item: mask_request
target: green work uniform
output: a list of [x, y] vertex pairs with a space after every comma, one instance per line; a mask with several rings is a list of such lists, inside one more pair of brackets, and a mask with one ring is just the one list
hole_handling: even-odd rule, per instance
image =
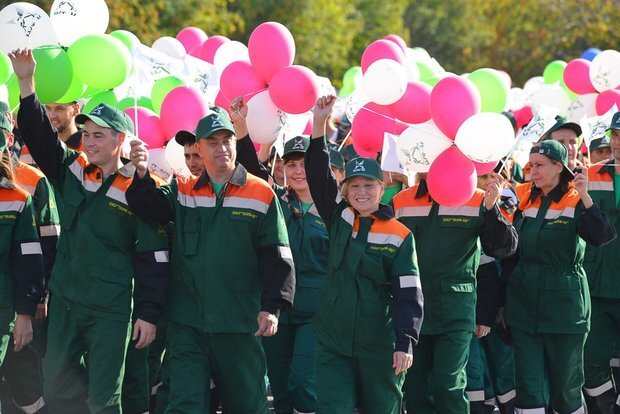
[[135, 311], [139, 319], [155, 325], [164, 305], [168, 283], [168, 254], [166, 237], [161, 227], [149, 224], [135, 215], [128, 207], [125, 192], [132, 179], [135, 168], [128, 164], [104, 179], [101, 168], [88, 162], [85, 154], [67, 149], [60, 139], [34, 94], [21, 100], [18, 125], [33, 157], [62, 198], [61, 233], [49, 287], [52, 297], [49, 309], [49, 325], [47, 350], [43, 365], [45, 401], [52, 412], [73, 413], [121, 413], [120, 398], [125, 355], [131, 327], [132, 299], [134, 278], [140, 286], [141, 296], [135, 304]]
[[[592, 304], [591, 328], [586, 342], [584, 358], [585, 381], [584, 390], [587, 397], [595, 400], [592, 405], [588, 400], [590, 411], [595, 411], [595, 406], [600, 404], [602, 413], [611, 412], [611, 406], [615, 404], [618, 397], [618, 389], [614, 390], [610, 360], [619, 356], [616, 348], [620, 334], [620, 279], [617, 274], [620, 267], [620, 240], [616, 240], [602, 247], [587, 245], [584, 261], [584, 266], [588, 279]], [[605, 164], [592, 166], [589, 170], [589, 192], [593, 200], [607, 216], [617, 230], [620, 226], [620, 206], [617, 201], [620, 190], [613, 160]]]
[[[403, 373], [396, 375], [392, 366], [394, 352], [411, 353], [418, 336], [422, 319], [422, 297], [413, 237], [409, 230], [395, 220], [390, 207], [382, 206], [371, 216], [362, 217], [344, 200], [340, 201], [336, 182], [331, 173], [328, 154], [324, 139], [313, 138], [305, 157], [306, 174], [313, 200], [328, 229], [330, 240], [327, 279], [322, 291], [316, 317], [316, 332], [318, 347], [316, 364], [317, 412], [323, 414], [351, 413], [358, 404], [362, 412], [369, 414], [401, 413]], [[365, 161], [356, 160], [363, 165]]]
[[[586, 210], [576, 190], [559, 184], [545, 196], [535, 185], [522, 198], [514, 222], [519, 234], [519, 262], [510, 277], [506, 299], [505, 314], [514, 342], [516, 368], [516, 408], [532, 413], [544, 410], [548, 405], [558, 413], [572, 413], [582, 409], [581, 388], [583, 384], [583, 347], [590, 324], [590, 296], [585, 272], [582, 265], [586, 242], [596, 245], [601, 245], [616, 236], [613, 228], [599, 208], [595, 205]], [[547, 381], [550, 401], [546, 401]]]
[[128, 199], [134, 211], [163, 223], [174, 221], [175, 227], [172, 251], [172, 284], [167, 317], [169, 321], [167, 351], [170, 373], [170, 392], [167, 413], [207, 413], [209, 398], [207, 391], [212, 377], [217, 379], [223, 406], [232, 413], [267, 413], [267, 398], [264, 377], [266, 370], [264, 352], [259, 338], [253, 335], [257, 328], [256, 318], [261, 310], [274, 314], [291, 306], [294, 294], [294, 268], [282, 210], [272, 189], [262, 180], [248, 173], [238, 164], [230, 179], [217, 196], [206, 171], [202, 176], [174, 180], [170, 186], [157, 187], [148, 174], [141, 180], [135, 179], [128, 192]]
[[466, 367], [471, 338], [475, 328], [476, 290], [476, 273], [478, 268], [481, 244], [486, 253], [494, 257], [503, 257], [512, 254], [516, 248], [516, 233], [497, 206], [487, 211], [483, 205], [484, 193], [478, 190], [464, 206], [452, 207], [439, 205], [429, 196], [425, 180], [418, 185], [410, 188], [395, 196], [393, 203], [397, 218], [411, 230], [415, 237], [423, 291], [425, 296], [424, 319], [419, 343], [414, 352], [414, 364], [408, 373], [404, 388], [408, 413], [466, 413], [469, 409], [466, 394]]

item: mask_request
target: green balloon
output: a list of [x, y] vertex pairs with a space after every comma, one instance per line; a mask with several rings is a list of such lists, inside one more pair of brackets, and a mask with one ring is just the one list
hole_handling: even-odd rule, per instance
[[434, 87], [443, 77], [439, 75], [436, 74], [431, 77], [426, 79], [422, 79], [422, 81], [432, 87]]
[[[135, 99], [132, 97], [127, 97], [118, 102], [117, 108], [122, 111], [126, 110], [126, 109], [134, 107], [135, 103]], [[137, 106], [153, 110], [151, 99], [144, 96], [139, 96], [137, 102]]]
[[434, 69], [429, 64], [422, 62], [416, 62], [416, 65], [420, 73], [420, 81], [421, 79], [424, 83], [424, 80], [429, 79], [436, 75], [436, 73]]
[[9, 58], [5, 53], [0, 51], [0, 84], [4, 84], [8, 82], [12, 74], [13, 74], [13, 70], [11, 62]]
[[130, 74], [132, 66], [131, 55], [123, 43], [118, 39], [112, 36], [103, 34], [95, 34], [85, 36], [77, 40], [69, 47], [68, 54], [71, 59], [76, 76], [85, 84], [101, 90], [105, 90], [112, 89], [122, 84]]
[[39, 99], [42, 104], [54, 103], [66, 93], [71, 84], [73, 73], [72, 65], [68, 55], [63, 49], [57, 46], [44, 46], [33, 49], [33, 56], [37, 63], [34, 75], [35, 81], [35, 89]]
[[351, 86], [349, 85], [345, 85], [347, 86], [343, 86], [338, 92], [338, 96], [341, 98], [345, 98], [352, 94], [353, 93], [355, 89]]
[[83, 96], [86, 89], [86, 85], [81, 82], [78, 78], [74, 76], [68, 89], [64, 95], [55, 102], [62, 104], [74, 102], [79, 100]]
[[552, 84], [561, 81], [563, 78], [563, 73], [567, 65], [567, 63], [561, 60], [556, 60], [549, 63], [545, 68], [543, 74], [544, 84]]
[[18, 79], [15, 75], [12, 75], [7, 83], [8, 95], [8, 103], [10, 107], [13, 112], [19, 107], [20, 103], [20, 91]]
[[155, 113], [160, 114], [162, 104], [165, 98], [171, 90], [177, 87], [187, 85], [184, 81], [176, 77], [172, 76], [168, 76], [157, 80], [153, 86], [151, 93], [151, 100], [153, 109]]
[[98, 93], [102, 92], [102, 90], [86, 85], [86, 89], [83, 94], [82, 97], [83, 98], [90, 98], [97, 94]]
[[110, 33], [110, 35], [116, 38], [122, 42], [127, 48], [131, 52], [136, 47], [140, 45], [141, 43], [139, 39], [136, 35], [129, 31], [125, 30], [117, 30]]
[[110, 106], [115, 107], [119, 104], [115, 94], [112, 90], [103, 91], [98, 93], [91, 97], [89, 101], [87, 102], [82, 110], [82, 113], [88, 114], [96, 107], [100, 104], [104, 103]]
[[474, 83], [480, 94], [481, 98], [481, 112], [490, 112], [501, 113], [505, 108], [508, 102], [510, 92], [508, 86], [498, 71], [494, 69], [486, 68], [476, 70], [468, 75], [468, 79]]
[[343, 87], [347, 85], [350, 85], [354, 87], [358, 85], [355, 84], [358, 82], [357, 78], [362, 75], [362, 71], [360, 66], [355, 66], [348, 69], [343, 76]]

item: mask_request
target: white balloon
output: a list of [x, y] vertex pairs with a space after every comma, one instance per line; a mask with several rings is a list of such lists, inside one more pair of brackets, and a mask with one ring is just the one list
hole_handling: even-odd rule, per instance
[[[185, 163], [183, 146], [177, 143], [175, 139], [171, 139], [166, 145], [165, 150], [165, 159], [168, 165], [173, 171], [177, 176], [185, 177], [189, 177], [191, 174]], [[150, 160], [149, 165], [150, 167]]]
[[271, 99], [268, 91], [264, 91], [257, 94], [249, 100], [247, 104], [248, 108], [248, 112], [246, 117], [246, 121], [249, 135], [253, 142], [259, 144], [270, 144], [276, 139], [282, 127], [285, 122], [286, 114], [278, 109]]
[[549, 106], [557, 109], [562, 117], [566, 117], [571, 102], [569, 97], [565, 90], [557, 84], [545, 85], [535, 92], [531, 99], [533, 113], [537, 113], [542, 106]]
[[515, 111], [520, 109], [524, 107], [528, 103], [528, 99], [527, 95], [523, 89], [514, 87], [516, 88], [510, 88], [508, 107], [511, 111]]
[[34, 48], [45, 45], [54, 45], [58, 43], [54, 28], [48, 15], [40, 8], [32, 4], [23, 2], [17, 2], [4, 7], [0, 12], [0, 50], [7, 53], [19, 48]]
[[530, 78], [524, 85], [523, 89], [527, 96], [530, 97], [534, 95], [534, 93], [544, 86], [544, 78], [541, 76], [535, 76], [537, 77]]
[[180, 41], [173, 37], [165, 36], [158, 39], [153, 43], [152, 48], [153, 49], [163, 53], [171, 57], [182, 60], [186, 57], [187, 53], [183, 45]]
[[250, 62], [248, 48], [242, 43], [238, 41], [230, 41], [223, 44], [218, 48], [214, 56], [214, 64], [219, 74], [231, 63], [237, 61], [245, 61]]
[[620, 85], [620, 52], [613, 50], [605, 50], [595, 56], [591, 63], [589, 74], [593, 85], [598, 92], [614, 89]]
[[567, 111], [567, 117], [568, 121], [572, 122], [579, 123], [583, 117], [593, 117], [597, 115], [596, 110], [596, 106], [595, 104], [598, 93], [592, 93], [579, 96], [572, 101]]
[[162, 179], [169, 183], [172, 179], [175, 171], [171, 168], [166, 160], [166, 148], [148, 149], [149, 156], [148, 161], [148, 169]]
[[424, 123], [412, 125], [402, 132], [397, 141], [397, 156], [402, 166], [409, 171], [419, 173], [423, 173], [428, 172], [433, 161], [444, 151], [453, 145], [453, 141], [443, 134], [432, 121]]
[[456, 135], [455, 142], [456, 146], [468, 157], [474, 161], [482, 163], [487, 163], [498, 161], [510, 152], [515, 140], [515, 135], [513, 127], [507, 117], [501, 114], [487, 112], [483, 112], [474, 115], [467, 119], [459, 128]]
[[408, 47], [405, 51], [405, 54], [408, 61], [414, 61], [427, 62], [431, 60], [431, 56], [425, 49], [420, 47], [412, 48]]
[[69, 46], [77, 39], [90, 34], [104, 34], [107, 29], [109, 21], [109, 11], [105, 0], [55, 0], [52, 5], [50, 13], [50, 19], [58, 37], [59, 43], [64, 46]]
[[403, 65], [391, 59], [379, 59], [371, 64], [366, 70], [363, 76], [362, 83], [365, 92], [372, 101], [381, 105], [389, 105], [399, 100], [405, 93], [407, 86], [407, 73]]
[[404, 66], [407, 74], [408, 81], [419, 81], [420, 79], [420, 72], [418, 66], [414, 63], [416, 62], [407, 61]]
[[1, 84], [3, 85], [0, 85], [0, 101], [7, 102], [9, 101], [9, 95], [8, 88], [5, 84]]

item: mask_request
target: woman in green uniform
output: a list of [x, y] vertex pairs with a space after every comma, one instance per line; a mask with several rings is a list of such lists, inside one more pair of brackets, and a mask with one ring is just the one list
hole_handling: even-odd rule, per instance
[[[519, 235], [519, 261], [509, 280], [505, 310], [506, 321], [510, 328], [515, 350], [516, 378], [516, 397], [515, 406], [518, 412], [526, 414], [544, 413], [548, 407], [560, 414], [583, 413], [581, 389], [584, 383], [583, 362], [584, 344], [590, 324], [590, 296], [585, 272], [582, 265], [586, 243], [598, 246], [604, 245], [615, 237], [615, 231], [602, 211], [593, 202], [588, 193], [587, 171], [574, 175], [568, 167], [568, 154], [566, 148], [558, 141], [548, 140], [533, 147], [530, 156], [533, 185], [520, 201], [514, 222]], [[549, 401], [547, 401], [547, 386], [549, 391]]]
[[366, 414], [400, 414], [402, 402], [402, 387], [405, 371], [412, 365], [412, 349], [417, 340], [422, 320], [423, 301], [412, 234], [406, 227], [394, 219], [392, 208], [379, 204], [384, 191], [380, 166], [374, 159], [358, 158], [348, 163], [342, 192], [344, 199], [340, 199], [336, 182], [330, 170], [329, 155], [325, 140], [325, 124], [331, 112], [336, 97], [323, 97], [318, 100], [314, 110], [313, 138], [305, 155], [306, 175], [314, 203], [328, 230], [330, 245], [326, 283], [322, 291], [316, 318], [317, 356], [316, 360], [317, 412], [323, 414], [351, 413], [357, 405]]

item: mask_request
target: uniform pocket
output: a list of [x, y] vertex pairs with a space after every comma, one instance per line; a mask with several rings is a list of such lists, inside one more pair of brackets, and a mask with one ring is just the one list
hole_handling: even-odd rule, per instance
[[556, 326], [561, 329], [564, 326], [572, 326], [575, 324], [585, 322], [587, 312], [582, 290], [582, 282], [578, 276], [555, 276], [546, 278], [541, 300], [545, 305], [545, 312], [550, 326]]
[[80, 206], [86, 198], [82, 193], [77, 191], [73, 191], [66, 196], [63, 200], [64, 204], [62, 209], [61, 218], [61, 225], [63, 229], [70, 230], [73, 228], [75, 221], [77, 217]]
[[91, 274], [89, 284], [90, 300], [87, 302], [89, 307], [92, 307], [98, 310], [112, 310], [116, 313], [123, 311], [125, 309], [129, 309], [132, 295], [132, 279], [129, 275], [125, 274], [105, 272], [98, 269]]
[[182, 227], [182, 254], [189, 256], [196, 255], [198, 250], [199, 237], [200, 223], [200, 217], [197, 215], [187, 215], [184, 219]]
[[441, 298], [442, 317], [447, 322], [469, 322], [474, 320], [475, 316], [475, 283], [470, 281], [460, 281], [442, 281], [441, 286], [442, 293]]

